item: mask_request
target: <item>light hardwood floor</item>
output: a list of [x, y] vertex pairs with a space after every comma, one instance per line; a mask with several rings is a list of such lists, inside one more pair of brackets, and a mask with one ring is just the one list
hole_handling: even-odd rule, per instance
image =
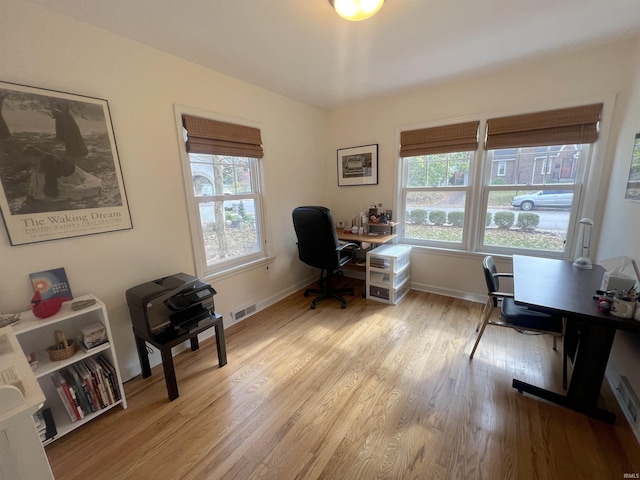
[[[300, 292], [226, 330], [228, 364], [219, 370], [213, 338], [202, 342], [199, 352], [183, 352], [175, 358], [180, 398], [169, 403], [161, 368], [156, 366], [150, 379], [136, 378], [125, 384], [129, 409], [115, 409], [46, 447], [56, 479], [333, 479], [617, 479], [640, 472], [640, 448], [607, 386], [603, 387], [603, 405], [617, 413], [619, 421], [613, 426], [517, 392], [510, 387], [513, 376], [561, 392], [561, 353], [552, 351], [550, 336], [522, 335], [510, 329], [488, 327], [472, 362], [469, 358], [482, 305], [412, 290], [397, 307], [355, 297], [344, 311], [333, 301], [322, 302], [314, 311]], [[343, 282], [354, 283], [361, 292], [361, 282], [344, 278]]]

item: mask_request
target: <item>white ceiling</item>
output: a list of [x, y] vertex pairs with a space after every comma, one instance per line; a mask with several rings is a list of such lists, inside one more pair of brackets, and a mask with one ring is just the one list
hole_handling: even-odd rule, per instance
[[43, 7], [80, 20], [277, 93], [322, 109], [329, 109], [431, 83], [467, 73], [552, 52], [600, 43], [616, 38], [640, 33], [640, 0], [387, 0], [377, 15], [363, 22], [349, 22], [339, 17], [325, 0], [27, 0]]

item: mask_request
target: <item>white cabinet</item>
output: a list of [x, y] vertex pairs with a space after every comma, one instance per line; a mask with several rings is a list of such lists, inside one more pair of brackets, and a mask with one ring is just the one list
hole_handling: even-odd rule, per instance
[[[31, 311], [22, 312], [18, 323], [11, 326], [24, 353], [28, 358], [34, 352], [37, 358], [37, 367], [34, 372], [36, 378], [46, 398], [45, 406], [51, 409], [58, 434], [50, 442], [64, 435], [117, 405], [126, 408], [126, 400], [115, 350], [112, 343], [112, 335], [105, 305], [92, 295], [86, 295], [62, 304], [61, 310], [54, 315], [45, 319], [36, 318]], [[54, 334], [58, 329], [69, 339], [74, 338], [77, 342], [81, 337], [81, 330], [99, 322], [103, 325], [106, 333], [107, 341], [89, 350], [79, 348], [70, 359], [51, 361], [46, 349], [54, 343]], [[54, 383], [54, 376], [58, 380], [61, 376], [70, 380], [68, 385], [82, 391], [72, 392], [82, 396], [77, 402], [84, 401], [85, 407], [72, 421], [74, 409], [69, 413], [69, 403], [63, 403], [62, 397], [64, 392], [59, 392]], [[93, 299], [97, 302], [91, 306], [75, 311], [71, 308], [74, 301]], [[79, 374], [77, 384], [73, 384], [73, 372]], [[91, 402], [86, 409], [87, 401]]]
[[393, 244], [391, 245], [384, 245], [367, 252], [366, 271], [366, 298], [394, 305], [401, 301], [410, 288], [410, 260], [411, 246]]
[[33, 420], [32, 416], [42, 405], [45, 398], [28, 364], [12, 329], [7, 326], [0, 329], [0, 480], [34, 479], [45, 480], [54, 478]]

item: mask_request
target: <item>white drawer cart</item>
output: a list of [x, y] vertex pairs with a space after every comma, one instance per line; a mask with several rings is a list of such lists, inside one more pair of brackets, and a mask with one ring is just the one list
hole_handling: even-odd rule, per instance
[[[117, 405], [126, 409], [127, 405], [121, 375], [114, 347], [112, 342], [113, 338], [105, 305], [93, 295], [86, 295], [62, 304], [60, 311], [52, 316], [44, 319], [36, 318], [31, 311], [21, 312], [20, 321], [12, 326], [17, 339], [24, 353], [28, 357], [34, 351], [38, 361], [35, 376], [45, 396], [45, 406], [51, 409], [57, 432], [56, 436], [46, 441], [45, 445], [70, 432]], [[108, 360], [116, 372], [118, 387], [120, 391], [120, 398], [107, 406], [92, 413], [88, 411], [82, 419], [71, 421], [51, 377], [56, 372], [91, 357], [95, 358], [101, 354]], [[99, 322], [104, 326], [108, 341], [86, 351], [80, 348], [67, 360], [51, 361], [46, 348], [54, 343], [54, 331], [61, 330], [68, 339], [80, 339], [80, 329]], [[74, 301], [88, 300], [93, 298], [97, 302], [86, 308], [74, 311], [71, 306]]]
[[384, 245], [367, 252], [366, 269], [366, 298], [395, 305], [403, 299], [410, 287], [410, 259], [411, 247], [406, 245], [391, 244]]

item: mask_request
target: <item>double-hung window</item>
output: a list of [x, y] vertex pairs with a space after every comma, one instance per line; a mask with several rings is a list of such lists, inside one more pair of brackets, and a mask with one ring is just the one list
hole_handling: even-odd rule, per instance
[[254, 127], [229, 123], [182, 113], [181, 118], [186, 149], [183, 165], [193, 243], [198, 275], [203, 276], [229, 271], [256, 263], [266, 258], [261, 186], [261, 171], [259, 162], [263, 155], [260, 130]]
[[[552, 257], [569, 257], [587, 170], [593, 144], [597, 139], [602, 103], [550, 111], [481, 120], [453, 125], [400, 132], [401, 173], [399, 185], [400, 217], [400, 241], [404, 243], [480, 252], [537, 254]], [[480, 145], [476, 140], [480, 124], [484, 127], [481, 136], [485, 141]], [[463, 137], [461, 131], [466, 131], [467, 141], [458, 141], [455, 137]]]
[[[479, 232], [478, 250], [509, 254], [514, 252], [540, 254], [550, 257], [569, 257], [582, 187], [584, 183], [591, 144], [597, 140], [602, 104], [596, 104], [550, 111], [488, 119], [484, 149], [484, 179], [482, 188], [481, 217], [485, 219]], [[506, 157], [512, 158], [507, 175], [498, 177], [490, 166]]]
[[400, 154], [402, 158], [401, 187], [401, 195], [403, 218], [402, 234], [404, 242], [419, 245], [430, 245], [460, 248], [464, 245], [466, 236], [465, 218], [469, 203], [471, 187], [470, 174], [478, 145], [478, 121], [457, 124], [402, 132]]

